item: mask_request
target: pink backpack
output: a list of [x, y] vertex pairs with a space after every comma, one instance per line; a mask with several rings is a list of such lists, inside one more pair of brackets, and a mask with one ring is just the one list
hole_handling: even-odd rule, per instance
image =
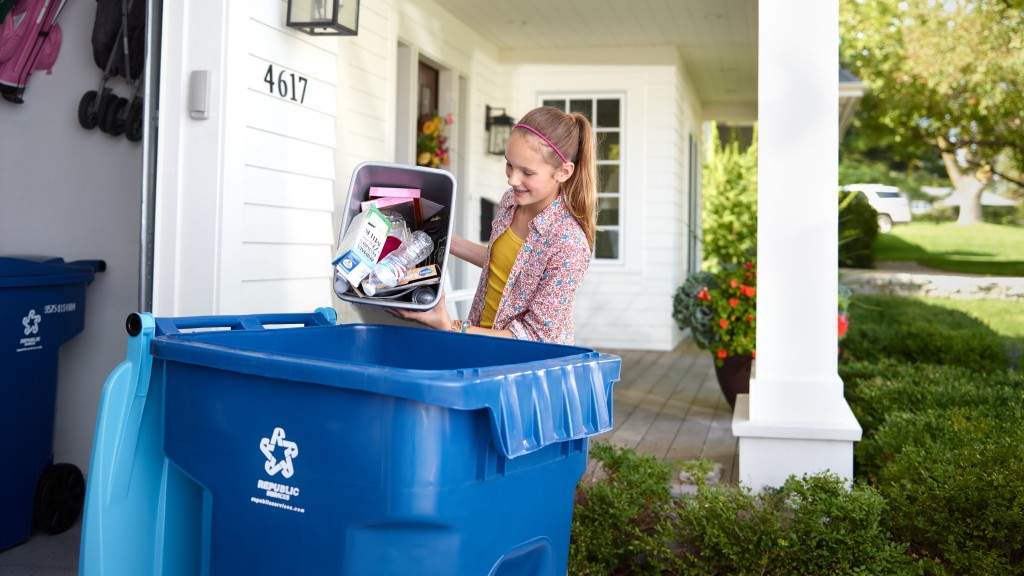
[[4, 99], [16, 103], [23, 103], [22, 97], [31, 74], [36, 70], [45, 70], [50, 74], [60, 51], [62, 33], [56, 21], [67, 0], [16, 0], [14, 6], [0, 25], [0, 92]]

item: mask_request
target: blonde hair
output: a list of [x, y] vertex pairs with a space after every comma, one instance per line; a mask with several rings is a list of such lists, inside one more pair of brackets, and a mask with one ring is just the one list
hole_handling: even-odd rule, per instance
[[590, 249], [594, 249], [597, 226], [596, 221], [597, 184], [594, 136], [591, 125], [585, 116], [577, 112], [566, 113], [555, 107], [539, 107], [528, 112], [519, 122], [517, 129], [530, 127], [521, 134], [538, 142], [547, 139], [538, 148], [547, 162], [557, 169], [561, 167], [564, 160], [575, 165], [573, 173], [560, 187], [567, 206], [585, 233]]

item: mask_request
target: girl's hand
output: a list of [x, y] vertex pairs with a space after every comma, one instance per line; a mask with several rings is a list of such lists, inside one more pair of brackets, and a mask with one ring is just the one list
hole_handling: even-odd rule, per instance
[[400, 308], [387, 308], [386, 310], [390, 313], [404, 319], [420, 323], [428, 327], [440, 330], [449, 330], [452, 324], [452, 320], [445, 306], [445, 295], [442, 288], [437, 302], [433, 308], [423, 311]]

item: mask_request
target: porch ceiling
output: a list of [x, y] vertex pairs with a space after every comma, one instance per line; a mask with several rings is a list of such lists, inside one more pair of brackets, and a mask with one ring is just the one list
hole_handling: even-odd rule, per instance
[[678, 47], [704, 109], [726, 108], [755, 104], [757, 94], [758, 0], [514, 0], [433, 0], [437, 4], [502, 49], [546, 48], [555, 49], [673, 45]]

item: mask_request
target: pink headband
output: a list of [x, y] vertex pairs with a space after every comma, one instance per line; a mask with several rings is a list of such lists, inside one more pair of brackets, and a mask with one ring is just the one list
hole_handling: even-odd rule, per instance
[[515, 124], [516, 129], [520, 127], [525, 128], [529, 130], [535, 134], [551, 147], [562, 160], [564, 164], [569, 162], [566, 158], [552, 142], [546, 137], [537, 130], [530, 126], [525, 124]]

